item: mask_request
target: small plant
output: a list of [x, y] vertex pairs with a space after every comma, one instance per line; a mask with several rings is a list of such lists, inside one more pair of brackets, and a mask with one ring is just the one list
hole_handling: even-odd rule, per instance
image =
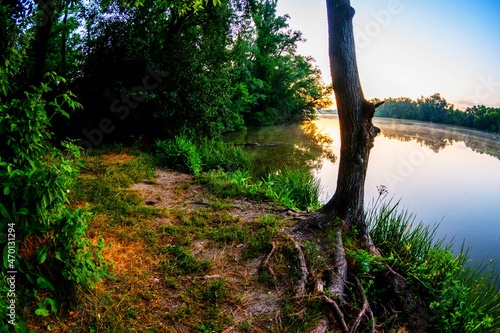
[[202, 286], [202, 290], [201, 295], [203, 301], [212, 305], [212, 306], [217, 307], [218, 305], [229, 297], [229, 291], [226, 285], [226, 281], [222, 280], [214, 280], [216, 281], [206, 283]]
[[159, 164], [196, 175], [198, 175], [203, 171], [208, 171], [214, 169], [221, 169], [227, 171], [233, 171], [247, 169], [252, 165], [252, 157], [240, 148], [224, 142], [219, 139], [203, 139], [198, 142], [191, 139], [185, 135], [180, 135], [171, 140], [167, 140], [163, 141], [159, 140], [156, 143], [156, 158]]
[[168, 246], [163, 248], [163, 252], [168, 255], [164, 262], [164, 269], [166, 274], [173, 275], [181, 275], [197, 273], [202, 273], [210, 269], [212, 263], [208, 260], [198, 260], [184, 247], [176, 245]]
[[246, 250], [243, 255], [244, 259], [254, 258], [262, 255], [268, 252], [272, 247], [272, 241], [274, 236], [279, 230], [280, 222], [275, 216], [269, 215], [264, 215], [258, 221], [259, 225], [259, 229], [254, 233], [248, 243], [248, 246]]

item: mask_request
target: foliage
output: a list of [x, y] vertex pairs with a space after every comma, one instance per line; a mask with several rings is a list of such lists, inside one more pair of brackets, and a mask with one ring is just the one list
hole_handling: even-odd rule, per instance
[[486, 131], [500, 133], [500, 108], [486, 107], [485, 105], [469, 107], [464, 111], [456, 109], [437, 93], [427, 98], [422, 97], [414, 101], [409, 98], [402, 97], [400, 98], [390, 98], [386, 99], [384, 104], [377, 109], [376, 115], [382, 117], [417, 120], [456, 125], [473, 128]]
[[[106, 264], [102, 258], [103, 239], [98, 239], [95, 245], [86, 236], [86, 229], [90, 216], [80, 209], [73, 211], [68, 207], [68, 195], [74, 176], [78, 173], [77, 162], [80, 153], [78, 147], [69, 142], [63, 142], [64, 153], [51, 143], [50, 120], [48, 109], [68, 117], [65, 108], [74, 109], [80, 107], [70, 92], [58, 96], [51, 101], [47, 101], [44, 96], [52, 92], [53, 86], [65, 80], [53, 74], [48, 75], [49, 82], [24, 92], [23, 98], [18, 98], [11, 90], [13, 86], [8, 78], [14, 76], [19, 68], [19, 63], [6, 62], [1, 66], [0, 89], [1, 104], [0, 109], [0, 182], [2, 186], [2, 199], [0, 205], [0, 227], [3, 232], [14, 235], [15, 241], [2, 236], [0, 243], [2, 248], [4, 269], [17, 270], [16, 281], [17, 309], [21, 309], [28, 304], [38, 303], [36, 314], [46, 316], [60, 311], [62, 305], [71, 302], [76, 285], [91, 287], [106, 274]], [[13, 49], [9, 53], [22, 63], [24, 57], [19, 50]], [[4, 289], [6, 276], [2, 274], [0, 289]], [[0, 310], [4, 314], [5, 307]], [[6, 295], [2, 294], [3, 302]]]
[[437, 227], [425, 226], [421, 223], [414, 225], [414, 217], [405, 211], [400, 211], [397, 204], [379, 202], [368, 214], [367, 219], [369, 223], [373, 240], [384, 256], [390, 260], [390, 264], [397, 272], [404, 272], [408, 281], [413, 284], [429, 304], [432, 315], [432, 321], [431, 325], [434, 331], [441, 332], [492, 332], [500, 330], [500, 293], [498, 289], [498, 279], [495, 275], [494, 270], [486, 264], [481, 263], [471, 266], [468, 261], [467, 251], [463, 247], [460, 254], [454, 255], [450, 250], [452, 244], [445, 246], [443, 240], [434, 241], [434, 235]]
[[[308, 170], [304, 169], [293, 170], [285, 169], [284, 171], [270, 174], [263, 178], [259, 179], [255, 179], [248, 170], [238, 170], [234, 172], [227, 173], [221, 170], [216, 170], [208, 173], [201, 176], [201, 181], [207, 184], [210, 189], [219, 195], [234, 196], [242, 196], [260, 200], [272, 200], [285, 207], [293, 209], [304, 210], [314, 210], [320, 208], [319, 199], [318, 201], [320, 191], [318, 182]], [[289, 187], [292, 183], [294, 187]]]
[[162, 165], [168, 166], [178, 170], [187, 172], [198, 176], [202, 170], [202, 161], [196, 144], [194, 143], [184, 135], [181, 136], [177, 136], [172, 140], [162, 141], [158, 140], [156, 143], [156, 157], [159, 163]]
[[[266, 124], [313, 116], [315, 108], [322, 107], [329, 103], [331, 88], [322, 84], [319, 70], [312, 65], [313, 59], [295, 54], [296, 44], [302, 40], [300, 33], [288, 30], [287, 16], [277, 17], [275, 9], [276, 1], [157, 1], [147, 0], [138, 2], [124, 1], [73, 1], [63, 4], [54, 4], [53, 18], [44, 61], [41, 57], [32, 55], [45, 65], [46, 70], [59, 72], [68, 77], [68, 85], [79, 97], [85, 108], [69, 120], [56, 118], [54, 123], [56, 134], [87, 140], [93, 129], [98, 129], [102, 119], [109, 119], [113, 125], [102, 139], [91, 143], [95, 146], [114, 140], [124, 141], [132, 135], [150, 139], [187, 133], [191, 136], [211, 137], [252, 124]], [[40, 36], [36, 35], [32, 43], [38, 45]], [[33, 64], [23, 69], [29, 73]]]
[[156, 145], [156, 158], [159, 164], [190, 173], [198, 176], [203, 171], [207, 171], [218, 168], [223, 170], [232, 171], [249, 168], [252, 162], [251, 156], [247, 154], [239, 147], [226, 143], [219, 139], [209, 139], [205, 138], [196, 143], [185, 135], [180, 135], [171, 140], [157, 140]]

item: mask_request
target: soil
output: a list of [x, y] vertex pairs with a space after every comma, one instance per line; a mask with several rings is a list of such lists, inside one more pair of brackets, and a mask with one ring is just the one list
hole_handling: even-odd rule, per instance
[[[238, 244], [223, 246], [211, 246], [203, 241], [196, 241], [193, 246], [194, 254], [198, 259], [210, 259], [213, 265], [209, 275], [201, 277], [201, 279], [221, 279], [227, 281], [233, 297], [241, 299], [237, 307], [225, 309], [232, 312], [234, 323], [222, 331], [226, 333], [233, 332], [243, 332], [238, 329], [239, 324], [243, 322], [251, 323], [252, 332], [269, 332], [269, 325], [275, 326], [279, 320], [285, 289], [278, 286], [272, 287], [265, 283], [256, 282], [263, 257], [251, 260], [240, 260], [247, 244]], [[154, 183], [138, 183], [133, 185], [131, 189], [139, 192], [145, 205], [161, 208], [175, 208], [188, 211], [203, 209], [213, 205], [210, 196], [204, 185], [196, 183], [192, 176], [175, 171], [167, 170], [156, 170], [157, 176]], [[282, 214], [284, 219], [292, 218], [284, 211], [280, 211], [270, 203], [253, 201], [245, 199], [231, 199], [229, 213], [240, 224], [254, 223], [257, 218], [269, 213]], [[176, 307], [180, 305], [177, 301], [182, 302], [177, 296], [171, 293], [168, 300], [163, 300], [171, 306]], [[174, 332], [189, 332], [188, 327], [176, 326]], [[158, 224], [171, 223], [166, 217]], [[158, 278], [152, 277], [154, 283], [158, 284]]]

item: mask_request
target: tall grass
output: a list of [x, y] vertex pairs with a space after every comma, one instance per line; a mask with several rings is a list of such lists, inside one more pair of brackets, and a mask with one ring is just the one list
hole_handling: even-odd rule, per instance
[[197, 175], [202, 171], [202, 161], [197, 145], [184, 135], [180, 135], [171, 140], [167, 140], [163, 141], [159, 140], [156, 141], [156, 152], [155, 157], [158, 163], [161, 165], [173, 168], [177, 170]]
[[382, 203], [378, 200], [376, 205], [367, 211], [366, 217], [374, 243], [391, 263], [394, 269], [406, 275], [408, 282], [416, 286], [428, 303], [432, 314], [432, 329], [437, 332], [500, 332], [500, 293], [498, 287], [498, 279], [491, 264], [482, 262], [472, 266], [468, 262], [468, 250], [463, 246], [460, 254], [455, 255], [451, 252], [452, 240], [446, 244], [444, 239], [435, 240], [435, 234], [438, 226], [426, 226], [421, 223], [415, 223], [415, 216], [398, 207], [398, 203]]
[[239, 170], [231, 173], [227, 173], [220, 170], [210, 172], [201, 176], [201, 181], [207, 184], [208, 188], [219, 195], [232, 196], [239, 196], [259, 200], [271, 200], [287, 208], [305, 211], [310, 210], [317, 210], [320, 206], [319, 200], [320, 188], [319, 183], [309, 171], [305, 169], [287, 169], [280, 172], [267, 174], [267, 177], [259, 178], [254, 178], [249, 170], [243, 171]]
[[289, 208], [301, 210], [314, 210], [320, 207], [319, 199], [320, 189], [319, 183], [308, 169], [286, 169], [275, 173], [271, 173], [262, 179], [252, 175], [250, 170], [253, 162], [253, 157], [240, 147], [214, 139], [202, 139], [198, 143], [185, 136], [178, 136], [171, 140], [156, 142], [156, 159], [158, 164], [194, 174], [198, 176], [203, 172], [213, 171], [201, 177], [202, 181], [208, 184], [211, 189], [221, 194], [229, 196], [245, 196], [257, 199], [269, 199]]
[[321, 191], [320, 187], [319, 180], [314, 177], [308, 169], [286, 169], [280, 172], [268, 176], [268, 183], [273, 183], [275, 196], [283, 205], [300, 210], [314, 210], [320, 207], [319, 196]]
[[251, 165], [253, 160], [251, 156], [243, 151], [241, 148], [217, 139], [203, 139], [199, 141], [195, 141], [184, 135], [180, 135], [170, 140], [156, 141], [156, 159], [158, 164], [176, 169], [177, 170], [197, 175], [204, 171], [208, 171], [214, 169], [222, 169], [229, 172], [242, 169], [248, 169]]

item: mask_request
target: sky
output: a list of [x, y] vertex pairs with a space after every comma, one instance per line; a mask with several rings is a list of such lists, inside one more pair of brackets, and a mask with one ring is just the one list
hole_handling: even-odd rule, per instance
[[[500, 0], [351, 0], [351, 5], [356, 11], [353, 22], [356, 46], [357, 63], [362, 86], [366, 98], [410, 97], [414, 100], [422, 96], [427, 97], [437, 92], [450, 103], [463, 110], [471, 105], [481, 105], [500, 107]], [[298, 51], [302, 55], [312, 56], [322, 71], [325, 82], [331, 83], [328, 55], [328, 41], [326, 7], [326, 0], [278, 0], [278, 15], [289, 14], [291, 18], [287, 21], [292, 29], [301, 31], [307, 42], [299, 44]]]

